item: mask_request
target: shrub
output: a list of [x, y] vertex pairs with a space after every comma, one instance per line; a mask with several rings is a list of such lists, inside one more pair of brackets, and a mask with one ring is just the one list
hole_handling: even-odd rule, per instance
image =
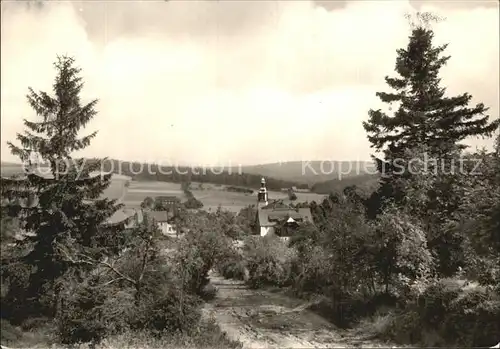
[[424, 325], [435, 328], [437, 326], [442, 323], [446, 315], [450, 313], [453, 300], [457, 298], [461, 291], [460, 285], [454, 279], [442, 279], [431, 285], [418, 297], [417, 304], [418, 313]]
[[474, 288], [476, 289], [466, 290], [452, 302], [450, 311], [447, 315], [442, 325], [442, 335], [447, 343], [455, 343], [458, 345], [466, 347], [488, 347], [498, 342], [500, 331], [500, 298], [486, 288]]
[[183, 204], [186, 209], [198, 209], [203, 207], [203, 203], [199, 200], [197, 199], [193, 196], [190, 196]]
[[399, 343], [418, 343], [422, 341], [422, 331], [420, 318], [418, 312], [409, 310], [406, 311], [398, 312], [388, 319], [386, 326], [380, 329], [381, 333], [378, 334], [385, 339], [389, 339]]
[[173, 278], [169, 279], [160, 277], [161, 283], [147, 277], [139, 294], [134, 287], [116, 287], [106, 286], [102, 282], [98, 283], [94, 280], [86, 281], [82, 284], [74, 284], [66, 288], [63, 293], [57, 317], [58, 336], [62, 342], [67, 344], [74, 343], [99, 342], [106, 337], [131, 330], [148, 331], [155, 335], [167, 333], [185, 332], [192, 328], [200, 321], [201, 313], [199, 308], [200, 300], [197, 296], [186, 292], [182, 287], [178, 279]]
[[500, 297], [490, 289], [482, 287], [468, 288], [462, 287], [460, 281], [445, 279], [436, 282], [430, 286], [415, 300], [395, 315], [383, 332], [383, 336], [401, 343], [417, 343], [428, 346], [488, 347], [497, 343], [500, 330]]
[[58, 336], [62, 343], [66, 344], [92, 341], [93, 342], [101, 340], [106, 334], [106, 328], [104, 324], [100, 319], [100, 313], [99, 308], [103, 305], [104, 299], [93, 299], [93, 295], [91, 290], [86, 288], [82, 288], [72, 295], [72, 297], [64, 301], [64, 306], [60, 308], [56, 318], [58, 330]]
[[229, 279], [244, 280], [245, 278], [245, 270], [246, 266], [242, 255], [237, 251], [232, 251], [228, 256], [217, 265], [217, 271], [225, 278]]
[[380, 282], [385, 286], [386, 292], [392, 291], [397, 293], [406, 292], [407, 286], [413, 284], [421, 279], [429, 276], [433, 266], [433, 260], [427, 244], [425, 233], [420, 224], [407, 214], [399, 210], [393, 208], [389, 208], [382, 214], [377, 219], [372, 225], [372, 233], [371, 242], [373, 246], [372, 250], [374, 261], [377, 271], [381, 278]]
[[209, 283], [208, 284], [204, 286], [201, 292], [200, 296], [203, 300], [207, 301], [215, 299], [215, 298], [217, 294], [217, 289], [213, 284]]
[[258, 288], [264, 286], [285, 286], [291, 284], [293, 275], [293, 261], [296, 255], [294, 249], [289, 247], [277, 237], [266, 237], [257, 239], [250, 239], [245, 243], [244, 256], [248, 270], [249, 276], [247, 283], [251, 288]]
[[122, 332], [127, 329], [131, 311], [133, 311], [133, 299], [129, 293], [119, 292], [115, 289], [110, 288], [106, 288], [96, 284], [94, 280], [90, 279], [81, 284], [75, 284], [71, 285], [71, 281], [66, 281], [67, 286], [60, 300], [60, 305], [56, 316], [57, 334], [62, 343], [67, 344], [75, 343], [98, 342], [108, 335]]
[[328, 263], [326, 263], [326, 254], [323, 248], [319, 246], [307, 246], [302, 245], [302, 255], [298, 258], [294, 260], [295, 268], [299, 271], [298, 275], [294, 280], [294, 289], [297, 295], [320, 292], [326, 288], [329, 284], [328, 275], [332, 272], [328, 270]]
[[253, 194], [254, 191], [250, 189], [242, 187], [231, 186], [227, 186], [226, 189], [227, 191], [231, 192], [235, 192], [249, 194]]
[[122, 333], [130, 329], [137, 331], [146, 331], [158, 335], [165, 333], [185, 332], [197, 325], [200, 319], [200, 296], [213, 297], [215, 291], [205, 288], [206, 273], [217, 256], [217, 239], [210, 235], [184, 238], [177, 242], [176, 252], [173, 257], [162, 255], [157, 240], [153, 238], [154, 232], [152, 222], [145, 218], [144, 224], [135, 231], [127, 249], [118, 256], [102, 260], [95, 260], [87, 253], [67, 250], [66, 254], [72, 253], [76, 256], [86, 256], [84, 262], [92, 261], [93, 269], [78, 269], [73, 276], [68, 275], [60, 284], [59, 304], [57, 316], [58, 332], [61, 341], [65, 343], [88, 342], [98, 342], [107, 336]]
[[193, 347], [197, 347], [230, 348], [241, 348], [241, 343], [230, 340], [226, 333], [222, 331], [214, 319], [208, 319], [200, 322], [200, 323], [192, 333], [190, 333], [190, 341]]
[[245, 271], [246, 269], [245, 264], [243, 260], [238, 260], [240, 261], [231, 261], [226, 263], [220, 268], [221, 272], [220, 272], [222, 276], [228, 279], [243, 280], [245, 280]]
[[160, 335], [166, 333], [172, 334], [178, 332], [183, 333], [196, 326], [201, 318], [201, 312], [199, 308], [200, 303], [200, 299], [193, 295], [184, 293], [180, 290], [164, 290], [165, 292], [159, 297], [155, 299], [144, 299], [136, 308], [137, 315], [131, 326], [136, 329], [143, 329], [151, 331], [154, 335]]
[[8, 321], [4, 319], [0, 319], [0, 341], [3, 345], [5, 344], [9, 344], [13, 342], [17, 342], [22, 336], [22, 331], [19, 329], [11, 325]]
[[197, 326], [193, 326], [189, 332], [159, 337], [160, 336], [151, 336], [150, 332], [138, 331], [128, 332], [123, 334], [106, 338], [101, 345], [97, 346], [98, 349], [127, 348], [167, 348], [171, 349], [178, 348], [209, 348], [232, 349], [241, 348], [241, 344], [229, 339], [225, 332], [222, 331], [212, 318], [200, 322]]
[[35, 317], [33, 318], [29, 318], [22, 322], [21, 326], [22, 330], [27, 331], [29, 331], [37, 329], [42, 327], [49, 323], [50, 323], [50, 319], [45, 317]]
[[191, 293], [201, 295], [204, 287], [208, 284], [209, 280], [208, 274], [210, 270], [218, 265], [222, 261], [233, 254], [232, 240], [225, 235], [222, 231], [204, 231], [196, 227], [192, 231], [186, 234], [180, 241], [173, 260], [176, 266], [175, 271], [182, 274], [178, 277], [184, 282], [187, 291]]
[[2, 261], [1, 274], [1, 294], [2, 292], [1, 305], [2, 317], [10, 320], [13, 324], [18, 325], [25, 319], [35, 312], [33, 302], [26, 302], [29, 279], [32, 269], [28, 264], [15, 260], [13, 261]]

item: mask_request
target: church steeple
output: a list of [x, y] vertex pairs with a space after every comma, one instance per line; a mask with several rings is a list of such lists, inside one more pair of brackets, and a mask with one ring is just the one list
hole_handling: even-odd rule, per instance
[[268, 194], [266, 186], [265, 180], [263, 177], [261, 181], [261, 186], [258, 193], [258, 200], [257, 207], [260, 208], [264, 207], [268, 205]]

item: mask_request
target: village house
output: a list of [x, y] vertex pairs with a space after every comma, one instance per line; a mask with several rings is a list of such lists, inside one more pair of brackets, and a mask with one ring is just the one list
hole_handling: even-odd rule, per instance
[[106, 222], [105, 225], [110, 226], [117, 226], [121, 225], [123, 229], [132, 229], [143, 222], [143, 213], [141, 209], [127, 208], [117, 210]]
[[257, 204], [256, 229], [255, 233], [261, 236], [267, 236], [274, 235], [278, 236], [284, 240], [288, 240], [300, 225], [306, 222], [313, 223], [311, 212], [309, 208], [293, 208], [279, 200], [269, 203], [267, 189], [265, 185], [265, 179], [263, 178], [261, 182], [261, 187], [258, 193]]
[[148, 215], [157, 223], [158, 228], [163, 235], [168, 236], [177, 236], [177, 232], [174, 225], [171, 221], [174, 216], [174, 210], [164, 210], [162, 211], [148, 211]]
[[[154, 204], [158, 204], [165, 210], [175, 212], [178, 208], [180, 204], [180, 200], [178, 197], [174, 196], [155, 196], [153, 206]], [[155, 208], [153, 207], [149, 207], [150, 209]]]
[[178, 214], [178, 210], [181, 202], [179, 198], [175, 196], [158, 196], [154, 198], [154, 203], [152, 203], [148, 206], [144, 208], [144, 212], [156, 222], [158, 228], [163, 235], [170, 236], [177, 236], [177, 232], [173, 223], [173, 218]]
[[310, 189], [302, 188], [298, 188], [295, 186], [290, 187], [292, 188], [281, 188], [281, 192], [287, 192], [287, 194], [290, 190], [297, 193], [309, 193], [310, 191]]

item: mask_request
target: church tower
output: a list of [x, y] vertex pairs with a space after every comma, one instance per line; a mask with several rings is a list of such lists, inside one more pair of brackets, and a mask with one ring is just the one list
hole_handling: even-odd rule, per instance
[[268, 205], [268, 194], [266, 186], [265, 180], [263, 177], [261, 181], [261, 186], [258, 193], [258, 200], [257, 207], [258, 209], [264, 207]]

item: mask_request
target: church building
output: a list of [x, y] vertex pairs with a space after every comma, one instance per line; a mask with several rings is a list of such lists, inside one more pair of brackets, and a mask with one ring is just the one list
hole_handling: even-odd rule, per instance
[[257, 204], [256, 229], [255, 233], [261, 236], [276, 235], [285, 239], [288, 239], [301, 224], [307, 222], [313, 223], [311, 212], [309, 208], [294, 208], [288, 205], [284, 204], [282, 200], [276, 200], [269, 203], [268, 192], [266, 186], [265, 179], [262, 177], [261, 186], [258, 192], [257, 199]]

